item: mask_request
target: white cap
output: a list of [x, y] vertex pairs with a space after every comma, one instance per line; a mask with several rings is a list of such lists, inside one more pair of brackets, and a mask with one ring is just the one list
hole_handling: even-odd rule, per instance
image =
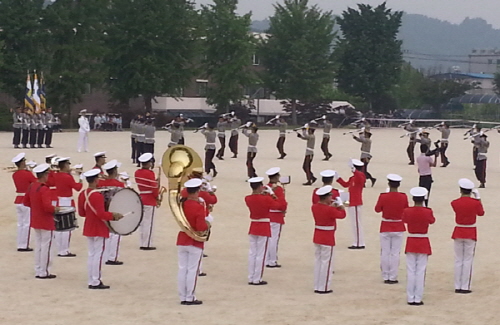
[[139, 162], [144, 163], [148, 162], [153, 158], [153, 154], [149, 153], [145, 153], [143, 154], [138, 158]]
[[201, 186], [203, 182], [202, 181], [202, 180], [198, 178], [194, 178], [189, 180], [184, 183], [184, 187], [189, 188], [196, 188]]
[[37, 163], [34, 161], [30, 161], [26, 163], [27, 166], [31, 168], [35, 168], [33, 167], [37, 166]]
[[262, 177], [255, 177], [251, 178], [247, 181], [250, 183], [258, 183], [263, 181], [265, 179]]
[[325, 195], [332, 192], [333, 187], [329, 185], [326, 186], [324, 186], [316, 190], [315, 194], [319, 195], [320, 196]]
[[474, 187], [474, 183], [470, 180], [466, 178], [461, 178], [463, 179], [459, 179], [458, 184], [460, 188], [472, 190]]
[[271, 176], [278, 174], [280, 172], [280, 168], [278, 167], [274, 167], [272, 168], [271, 168], [266, 171], [266, 175]]
[[391, 181], [397, 182], [401, 182], [403, 178], [399, 175], [395, 174], [388, 174], [387, 177], [388, 180]]
[[82, 109], [79, 113], [79, 115], [81, 115], [86, 114], [87, 110], [86, 109]]
[[53, 158], [56, 157], [56, 154], [52, 154], [45, 156], [45, 159]]
[[320, 176], [325, 177], [334, 177], [336, 173], [336, 171], [332, 170], [325, 170], [320, 172]]
[[360, 167], [364, 166], [364, 163], [361, 161], [357, 159], [351, 159], [351, 163], [352, 161], [353, 166], [357, 166]]
[[112, 160], [103, 165], [103, 169], [105, 170], [109, 170], [114, 168], [117, 167], [118, 167], [118, 161], [116, 160]]
[[86, 177], [93, 177], [98, 175], [99, 173], [100, 175], [100, 170], [96, 168], [89, 170], [83, 173], [83, 176]]
[[50, 165], [45, 163], [39, 165], [33, 169], [33, 172], [37, 174], [40, 173], [46, 172], [50, 167]]
[[130, 178], [127, 172], [122, 172], [118, 174], [124, 179], [128, 179]]
[[415, 187], [410, 190], [410, 194], [414, 197], [426, 197], [428, 193], [428, 190], [426, 188], [420, 187]]
[[66, 161], [69, 161], [70, 159], [70, 157], [60, 157], [56, 159], [57, 164], [58, 163]]
[[13, 158], [11, 159], [12, 163], [16, 163], [21, 161], [21, 160], [25, 158], [26, 154], [23, 152], [24, 153], [20, 153]]
[[82, 169], [83, 168], [83, 164], [79, 163], [81, 164], [78, 164], [74, 165], [74, 168], [77, 169]]
[[100, 157], [104, 157], [105, 159], [106, 152], [98, 152], [94, 154], [95, 159], [96, 158]]

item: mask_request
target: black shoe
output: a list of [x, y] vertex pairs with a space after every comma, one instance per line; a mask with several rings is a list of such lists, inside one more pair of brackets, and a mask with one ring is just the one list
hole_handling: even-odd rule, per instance
[[323, 161], [328, 161], [330, 159], [326, 157], [323, 159], [321, 160]]
[[52, 146], [48, 145], [46, 145], [46, 148], [54, 148]]
[[140, 250], [144, 250], [148, 251], [152, 250], [156, 250], [156, 247], [140, 247]]
[[372, 178], [371, 181], [371, 186], [372, 188], [375, 184], [377, 180], [376, 178]]
[[312, 182], [311, 184], [314, 184], [316, 182], [317, 178], [313, 176], [312, 179], [311, 183]]
[[357, 246], [351, 245], [353, 246], [349, 246], [348, 249], [365, 249], [365, 246]]
[[24, 149], [28, 149], [29, 148], [25, 145], [24, 144], [22, 148]]
[[18, 248], [17, 251], [20, 252], [29, 252], [33, 251], [33, 249], [28, 247], [29, 248]]
[[312, 182], [308, 181], [308, 182], [301, 184], [304, 186], [311, 186], [312, 184]]
[[111, 261], [109, 260], [104, 264], [109, 265], [123, 265], [124, 263], [125, 262], [119, 261]]
[[464, 294], [469, 294], [473, 292], [470, 290], [465, 290], [461, 289], [459, 293]]
[[237, 155], [234, 155], [230, 158], [237, 158]]
[[182, 305], [186, 305], [187, 302], [185, 301], [181, 301], [180, 304]]
[[485, 184], [483, 183], [482, 182], [478, 188], [485, 188]]
[[207, 273], [203, 272], [201, 273], [199, 273], [198, 276], [202, 277], [207, 276]]
[[281, 156], [276, 159], [284, 159], [284, 156]]
[[275, 265], [266, 265], [267, 268], [281, 268], [281, 265], [277, 264]]
[[193, 301], [185, 301], [184, 305], [199, 305], [203, 304], [203, 302], [199, 300], [195, 300]]
[[258, 286], [261, 285], [267, 285], [267, 281], [261, 281], [257, 283], [250, 282], [247, 284], [252, 285]]
[[408, 305], [413, 305], [411, 306], [415, 305], [415, 302], [407, 302]]
[[101, 281], [99, 285], [88, 285], [88, 289], [110, 289], [110, 286], [106, 285], [104, 285]]
[[70, 253], [69, 253], [62, 255], [63, 254], [58, 254], [58, 257], [76, 257], [76, 254]]
[[43, 276], [36, 276], [37, 279], [53, 279], [57, 277], [57, 276], [53, 274], [50, 274], [46, 276], [41, 277]]
[[333, 290], [321, 291], [317, 290], [313, 291], [318, 294], [328, 294], [333, 292]]
[[214, 168], [213, 173], [213, 174], [214, 179], [217, 175], [218, 173]]
[[38, 145], [38, 148], [45, 148], [41, 145]]
[[204, 254], [203, 255], [204, 258], [208, 257], [208, 255]]
[[384, 283], [387, 284], [396, 284], [400, 282], [397, 280], [384, 280]]
[[408, 165], [414, 165], [416, 163], [412, 162], [409, 162]]
[[19, 149], [21, 148], [17, 145], [15, 145], [14, 147], [15, 149]]
[[333, 157], [333, 156], [330, 152], [328, 155], [328, 160]]
[[462, 290], [460, 289], [455, 289], [455, 293], [462, 293]]
[[424, 302], [422, 301], [418, 302], [414, 302], [413, 305], [415, 306], [419, 306], [424, 305]]

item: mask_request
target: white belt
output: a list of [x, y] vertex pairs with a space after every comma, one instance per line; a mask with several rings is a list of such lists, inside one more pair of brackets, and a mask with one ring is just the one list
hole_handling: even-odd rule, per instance
[[390, 219], [382, 218], [382, 221], [389, 222], [402, 222], [402, 220], [398, 220]]
[[270, 222], [270, 218], [263, 218], [261, 219], [251, 219], [251, 222]]
[[477, 227], [476, 226], [476, 224], [466, 225], [456, 224], [457, 227], [473, 228]]
[[145, 138], [145, 140], [154, 140], [156, 138]]
[[428, 236], [428, 234], [415, 234], [409, 233], [407, 237], [420, 238], [427, 238]]
[[329, 231], [335, 230], [335, 226], [317, 226], [316, 224], [315, 229]]
[[360, 152], [364, 154], [369, 154], [370, 156], [370, 152], [362, 151]]
[[486, 153], [478, 153], [478, 155], [482, 155], [485, 156], [488, 154]]
[[131, 133], [132, 136], [138, 136], [140, 134], [135, 133]]
[[213, 142], [208, 142], [205, 144], [210, 145], [214, 145], [217, 143]]
[[248, 145], [248, 147], [253, 148], [257, 147], [255, 146], [257, 145]]
[[448, 139], [442, 139], [439, 141], [443, 142], [447, 142], [450, 140]]
[[151, 194], [154, 192], [150, 191], [140, 191], [139, 194]]
[[16, 196], [21, 196], [19, 197], [25, 196], [25, 193], [16, 193]]
[[278, 213], [282, 213], [285, 211], [277, 210], [269, 210], [269, 212]]
[[314, 148], [312, 148], [306, 147], [306, 150], [309, 150], [314, 151]]

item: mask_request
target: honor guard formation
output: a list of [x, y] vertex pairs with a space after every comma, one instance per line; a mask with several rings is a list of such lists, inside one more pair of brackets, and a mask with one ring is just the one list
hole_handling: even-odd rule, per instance
[[[248, 195], [240, 200], [248, 207], [249, 223], [248, 285], [259, 286], [268, 284], [264, 276], [265, 269], [280, 269], [282, 265], [278, 258], [279, 240], [289, 212], [285, 185], [291, 182], [291, 176], [283, 176], [281, 167], [268, 167], [265, 177], [257, 175], [255, 166], [260, 138], [258, 125], [251, 121], [243, 123], [233, 112], [219, 116], [217, 124], [209, 122], [194, 130], [205, 137], [204, 160], [192, 149], [185, 145], [184, 126], [194, 121], [179, 115], [164, 127], [170, 134], [170, 140], [159, 167], [155, 158], [155, 133], [154, 118], [149, 114], [136, 116], [131, 122], [131, 160], [138, 168], [132, 177], [120, 172], [121, 163], [116, 160], [107, 161], [106, 151], [94, 153], [95, 166], [83, 172], [83, 165], [72, 166], [70, 156], [47, 155], [44, 163], [27, 162], [27, 154], [23, 152], [12, 158], [12, 173], [16, 194], [14, 203], [17, 216], [17, 251], [35, 253], [35, 279], [56, 279], [52, 271], [54, 250], [60, 258], [77, 258], [70, 248], [73, 232], [81, 221], [88, 244], [88, 289], [110, 289], [102, 281], [102, 265], [124, 265], [119, 259], [120, 243], [135, 231], [139, 232], [138, 249], [145, 251], [154, 251], [155, 214], [166, 194], [171, 213], [180, 227], [176, 242], [178, 253], [178, 292], [181, 305], [201, 305], [195, 294], [198, 276], [206, 276], [202, 269], [203, 252], [209, 238], [214, 219], [213, 213], [219, 199], [216, 194], [216, 186], [210, 184], [219, 173], [213, 159], [225, 160], [226, 130], [230, 136], [228, 144], [233, 159], [239, 158], [239, 131], [248, 139], [246, 162]], [[372, 158], [372, 130], [368, 121], [363, 118], [353, 123], [359, 128], [348, 132], [361, 147], [359, 159], [347, 159], [352, 174], [343, 178], [333, 169], [319, 172], [322, 184], [312, 191], [311, 217], [314, 221], [313, 235], [314, 257], [313, 292], [319, 295], [333, 293], [331, 282], [334, 272], [335, 237], [338, 227], [346, 228], [341, 219], [349, 218], [352, 244], [347, 248], [355, 252], [375, 243], [366, 243], [363, 225], [363, 211], [372, 209], [380, 215], [380, 261], [382, 282], [389, 285], [398, 285], [400, 254], [406, 232], [405, 256], [407, 273], [406, 302], [413, 306], [422, 306], [428, 257], [432, 252], [428, 229], [436, 220], [429, 202], [433, 180], [432, 169], [437, 166], [439, 155], [442, 168], [451, 165], [446, 153], [449, 143], [450, 127], [445, 121], [430, 128], [417, 128], [414, 120], [400, 125], [409, 139], [407, 150], [409, 165], [416, 165], [419, 177], [418, 186], [411, 189], [408, 194], [399, 191], [403, 178], [389, 169], [386, 178], [388, 189], [379, 195], [377, 202], [363, 201], [363, 192], [368, 187], [373, 187], [377, 180], [367, 170]], [[455, 294], [471, 294], [472, 266], [477, 237], [476, 218], [485, 214], [480, 196], [473, 181], [463, 178], [456, 185], [461, 195], [450, 203], [455, 215], [455, 228], [450, 230], [455, 249]], [[52, 133], [55, 123], [50, 108], [39, 114], [28, 115], [19, 108], [14, 113], [14, 148], [32, 148], [51, 147]], [[317, 129], [323, 128], [321, 147], [325, 162], [332, 158], [329, 148], [332, 123], [326, 115], [293, 130], [305, 146], [303, 165], [305, 176], [304, 187], [317, 183], [313, 168]], [[479, 188], [485, 188], [487, 155], [489, 146], [486, 131], [475, 125], [463, 135], [473, 143], [473, 162]], [[278, 115], [265, 124], [276, 126], [278, 130], [276, 146], [279, 160], [286, 159], [285, 144], [288, 125], [283, 117]], [[83, 109], [78, 120], [79, 127], [78, 152], [88, 152], [89, 121]], [[439, 140], [433, 142], [429, 134], [433, 128], [440, 133]], [[162, 171], [168, 180], [168, 188], [161, 185]], [[34, 250], [30, 246], [31, 228], [35, 236]], [[420, 153], [415, 159], [415, 147], [418, 142]]]

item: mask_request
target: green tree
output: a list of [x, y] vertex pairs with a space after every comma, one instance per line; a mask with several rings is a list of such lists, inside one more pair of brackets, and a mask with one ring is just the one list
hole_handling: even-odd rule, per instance
[[382, 102], [387, 98], [387, 94], [399, 80], [402, 61], [401, 47], [402, 43], [397, 37], [401, 23], [402, 12], [394, 12], [386, 8], [386, 4], [384, 3], [374, 8], [370, 5], [358, 4], [358, 10], [350, 8], [343, 12], [341, 17], [336, 18], [343, 36], [337, 44], [335, 51], [338, 65], [336, 71], [338, 87], [346, 93], [364, 98], [375, 112], [380, 112], [384, 110]]
[[410, 63], [404, 62], [401, 68], [399, 82], [393, 86], [390, 92], [391, 95], [394, 99], [398, 108], [403, 109], [415, 109], [420, 108], [423, 103], [419, 90], [422, 84], [425, 80], [425, 76], [416, 69], [412, 67]]
[[255, 51], [255, 39], [250, 32], [251, 20], [251, 13], [239, 17], [236, 12], [238, 0], [214, 0], [214, 5], [203, 6], [202, 12], [204, 36], [204, 58], [202, 62], [203, 70], [210, 82], [207, 92], [207, 102], [215, 106], [219, 112], [227, 112], [231, 102], [235, 103], [243, 98], [243, 89], [254, 83], [255, 77], [249, 69], [252, 55]]
[[198, 46], [199, 42], [196, 25], [199, 18], [192, 2], [185, 0], [155, 0], [145, 1], [123, 0], [113, 0], [111, 7], [107, 43], [109, 50], [106, 60], [110, 75], [110, 90], [114, 98], [127, 103], [129, 99], [143, 96], [146, 110], [151, 111], [153, 98], [160, 95], [181, 96], [182, 88], [188, 85], [194, 75], [195, 69], [194, 61], [199, 58]]
[[417, 90], [420, 97], [423, 103], [431, 107], [436, 110], [440, 110], [442, 106], [446, 104], [453, 98], [465, 95], [466, 91], [472, 89], [476, 86], [468, 83], [463, 83], [453, 80], [438, 80], [430, 78], [425, 78]]
[[309, 6], [308, 0], [284, 0], [284, 4], [275, 4], [275, 14], [270, 19], [269, 37], [263, 43], [260, 51], [265, 69], [264, 80], [267, 87], [274, 91], [278, 98], [290, 101], [293, 124], [297, 124], [297, 102], [305, 103], [321, 101], [321, 89], [327, 85], [332, 85], [334, 80], [334, 66], [332, 46], [335, 38], [334, 28], [334, 20], [331, 12], [323, 12], [316, 6]]
[[500, 74], [498, 71], [494, 76], [494, 90], [496, 94], [500, 95]]

